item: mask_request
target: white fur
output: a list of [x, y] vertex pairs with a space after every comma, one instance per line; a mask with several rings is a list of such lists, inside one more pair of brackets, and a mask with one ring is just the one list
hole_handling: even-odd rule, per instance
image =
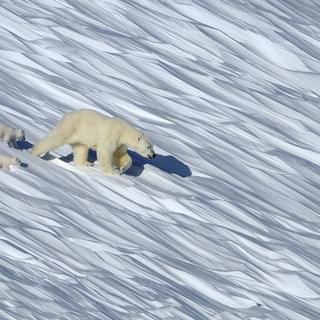
[[15, 157], [10, 156], [6, 155], [0, 154], [0, 169], [2, 169], [6, 171], [9, 171], [10, 169], [10, 165], [16, 165], [20, 164], [20, 161]]
[[25, 138], [25, 134], [23, 130], [9, 127], [3, 124], [0, 124], [0, 139], [1, 139], [5, 142], [11, 147], [15, 146], [17, 140], [24, 140]]
[[121, 173], [128, 169], [132, 165], [132, 160], [127, 152], [127, 148], [132, 149], [143, 156], [154, 157], [153, 146], [141, 132], [124, 121], [118, 118], [111, 118], [92, 110], [84, 109], [65, 114], [63, 118], [48, 135], [33, 146], [32, 154], [38, 156], [56, 148], [64, 144], [71, 144], [74, 154], [74, 162], [76, 166], [82, 166], [87, 165], [88, 150], [92, 149], [97, 151], [97, 158], [103, 172], [109, 175], [115, 174], [119, 171], [113, 167], [113, 165], [117, 167]]

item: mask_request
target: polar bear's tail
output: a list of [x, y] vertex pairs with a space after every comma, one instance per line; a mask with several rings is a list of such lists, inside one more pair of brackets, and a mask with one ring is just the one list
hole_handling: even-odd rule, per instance
[[32, 155], [37, 156], [41, 155], [51, 150], [53, 150], [59, 147], [67, 142], [68, 138], [70, 138], [74, 132], [75, 130], [74, 126], [71, 125], [66, 117], [48, 134], [48, 135], [33, 146], [32, 151]]

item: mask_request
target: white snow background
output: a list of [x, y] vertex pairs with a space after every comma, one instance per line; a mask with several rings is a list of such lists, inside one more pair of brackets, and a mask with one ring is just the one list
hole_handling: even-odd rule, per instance
[[[190, 320], [221, 319], [320, 320], [320, 95], [320, 2], [315, 0], [15, 0], [1, 0], [0, 8], [0, 122], [26, 130], [27, 141], [12, 150], [0, 142], [0, 152], [18, 156], [29, 166], [16, 168], [10, 173], [0, 172], [0, 320], [130, 320], [159, 319]], [[148, 161], [133, 153], [134, 167], [124, 176], [108, 177], [94, 169], [78, 170], [72, 165], [69, 146], [65, 146], [51, 153], [57, 158], [47, 161], [30, 156], [30, 147], [50, 130], [65, 112], [80, 108], [91, 108], [109, 115], [122, 117], [145, 132], [154, 143], [158, 158]]]

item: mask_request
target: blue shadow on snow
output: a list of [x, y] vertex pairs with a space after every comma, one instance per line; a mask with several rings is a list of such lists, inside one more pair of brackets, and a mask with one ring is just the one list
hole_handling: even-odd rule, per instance
[[192, 173], [189, 167], [181, 161], [171, 155], [165, 156], [158, 153], [155, 158], [150, 160], [141, 156], [135, 152], [128, 150], [128, 154], [132, 157], [133, 161], [132, 167], [127, 171], [126, 170], [125, 174], [133, 176], [140, 176], [143, 171], [146, 164], [156, 167], [161, 170], [170, 174], [175, 174], [179, 176], [184, 178], [188, 177], [192, 175]]
[[15, 148], [19, 150], [27, 150], [32, 148], [33, 146], [34, 145], [29, 142], [25, 140], [24, 141], [20, 140], [16, 141], [16, 143]]

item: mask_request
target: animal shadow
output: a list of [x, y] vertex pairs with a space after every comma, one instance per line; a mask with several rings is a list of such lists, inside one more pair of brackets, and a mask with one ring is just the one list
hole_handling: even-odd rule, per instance
[[165, 156], [158, 153], [155, 158], [150, 160], [141, 156], [134, 151], [128, 150], [128, 154], [132, 157], [133, 163], [131, 167], [125, 174], [133, 176], [137, 176], [141, 175], [143, 171], [146, 164], [151, 165], [165, 172], [170, 174], [174, 174], [184, 178], [188, 177], [192, 175], [192, 173], [189, 167], [181, 161], [174, 157], [175, 156], [169, 155]]
[[[24, 141], [20, 140], [18, 141], [17, 141], [15, 145], [15, 149], [22, 150], [28, 150], [32, 148], [33, 146], [33, 144], [25, 140]], [[58, 158], [59, 159], [65, 162], [69, 163], [73, 161], [73, 153], [71, 153], [66, 156], [61, 156], [63, 157]], [[41, 157], [42, 159], [47, 161], [50, 160], [57, 158], [58, 157], [53, 156], [48, 152]]]
[[27, 150], [32, 148], [33, 146], [33, 144], [32, 144], [26, 140], [20, 140], [16, 141], [14, 148], [20, 150]]
[[[27, 141], [25, 140], [17, 140], [13, 146], [13, 148], [17, 149], [18, 150], [27, 150], [31, 148], [32, 148], [33, 145]], [[20, 167], [24, 168], [28, 168], [29, 165], [27, 163], [23, 162], [20, 161], [19, 164]]]

